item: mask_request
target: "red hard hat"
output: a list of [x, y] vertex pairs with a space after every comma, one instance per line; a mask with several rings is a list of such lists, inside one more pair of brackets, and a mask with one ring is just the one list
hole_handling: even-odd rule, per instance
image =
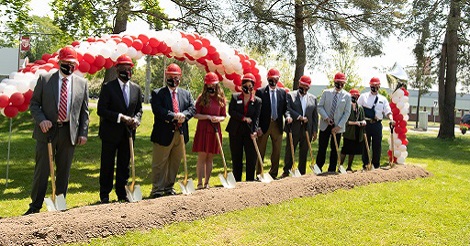
[[248, 73], [244, 74], [244, 75], [242, 79], [242, 83], [246, 82], [247, 81], [252, 81], [250, 82], [255, 83], [256, 80], [254, 75], [251, 73]]
[[277, 69], [273, 68], [272, 68], [268, 71], [267, 78], [278, 78], [280, 77], [280, 73]]
[[204, 80], [204, 84], [215, 84], [219, 83], [219, 79], [217, 75], [213, 72], [209, 72], [205, 75]]
[[346, 82], [346, 77], [344, 73], [339, 72], [337, 73], [336, 73], [334, 77], [334, 81], [343, 82], [343, 83]]
[[380, 79], [376, 77], [372, 77], [374, 78], [371, 78], [370, 83], [370, 85], [380, 85]]
[[306, 85], [310, 86], [311, 82], [311, 78], [308, 76], [305, 75], [301, 76], [301, 77], [299, 81], [300, 83]]
[[173, 63], [171, 64], [166, 68], [165, 73], [165, 74], [174, 75], [180, 75], [182, 74], [181, 69], [177, 64]]
[[67, 61], [76, 63], [77, 61], [77, 52], [70, 46], [66, 46], [59, 51], [58, 60], [63, 61]]
[[352, 89], [348, 92], [352, 95], [350, 96], [355, 96], [359, 97], [360, 96], [360, 92], [356, 89]]
[[131, 58], [127, 55], [122, 55], [117, 58], [116, 65], [130, 65], [132, 68], [134, 65]]

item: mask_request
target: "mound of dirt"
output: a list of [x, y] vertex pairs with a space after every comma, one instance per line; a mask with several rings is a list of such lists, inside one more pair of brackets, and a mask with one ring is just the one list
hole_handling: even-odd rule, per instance
[[387, 170], [376, 170], [368, 172], [357, 172], [345, 175], [328, 175], [322, 176], [306, 175], [299, 178], [287, 178], [267, 184], [259, 182], [245, 182], [237, 183], [236, 189], [226, 189], [219, 187], [197, 191], [190, 195], [178, 195], [146, 200], [136, 203], [118, 203], [98, 205], [75, 208], [62, 212], [44, 212], [27, 216], [0, 219], [0, 245], [46, 245], [88, 241], [92, 238], [105, 237], [122, 234], [131, 230], [144, 230], [152, 228], [160, 228], [174, 222], [197, 220], [204, 217], [247, 208], [280, 203], [287, 200], [300, 197], [313, 196], [317, 194], [330, 192], [339, 189], [348, 189], [372, 183], [389, 182], [427, 177], [431, 174], [421, 167], [407, 165]]

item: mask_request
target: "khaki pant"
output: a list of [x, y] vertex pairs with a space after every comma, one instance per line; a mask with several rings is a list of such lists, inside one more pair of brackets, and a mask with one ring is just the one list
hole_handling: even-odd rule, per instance
[[[271, 167], [269, 173], [273, 178], [277, 177], [278, 173], [280, 156], [281, 152], [283, 133], [279, 129], [278, 125], [276, 121], [271, 120], [269, 127], [266, 133], [259, 137], [257, 141], [260, 152], [262, 158], [264, 163], [264, 157], [266, 152], [267, 142], [269, 137], [271, 137], [272, 145], [272, 151], [270, 159], [271, 159]], [[257, 175], [262, 173], [261, 167], [257, 160]]]
[[169, 146], [163, 146], [157, 143], [153, 143], [152, 170], [152, 188], [151, 195], [158, 194], [162, 194], [165, 192], [171, 191], [173, 188], [181, 161], [183, 157], [184, 140], [182, 140], [178, 131], [175, 131], [172, 141]]

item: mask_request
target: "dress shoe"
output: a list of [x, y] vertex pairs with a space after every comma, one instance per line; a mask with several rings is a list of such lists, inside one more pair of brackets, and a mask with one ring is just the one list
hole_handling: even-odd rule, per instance
[[128, 198], [126, 197], [124, 198], [118, 198], [118, 202], [120, 203], [124, 203], [129, 202]]
[[165, 193], [154, 193], [150, 195], [150, 199], [151, 197], [153, 199], [162, 197], [164, 194]]
[[170, 195], [174, 195], [178, 194], [174, 191], [176, 190], [170, 189], [172, 190], [165, 191], [165, 193], [163, 194], [170, 196]]
[[26, 215], [32, 214], [39, 213], [40, 210], [38, 209], [29, 208], [23, 215], [25, 216]]
[[289, 175], [288, 173], [283, 173], [279, 178], [280, 179], [282, 179], [290, 176]]
[[108, 204], [109, 202], [109, 198], [105, 197], [103, 198], [101, 198], [100, 201], [101, 204]]

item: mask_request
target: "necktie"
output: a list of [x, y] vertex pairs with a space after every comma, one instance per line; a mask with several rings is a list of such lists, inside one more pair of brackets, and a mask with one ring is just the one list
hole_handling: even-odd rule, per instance
[[275, 90], [271, 90], [271, 115], [273, 120], [276, 120], [278, 116], [277, 113], [277, 102], [275, 96]]
[[333, 120], [334, 118], [334, 114], [336, 109], [337, 101], [338, 93], [336, 92], [334, 92], [334, 96], [332, 104], [331, 111], [329, 117], [329, 118]]
[[129, 100], [127, 94], [128, 96], [127, 92], [127, 88], [126, 84], [124, 84], [123, 89], [123, 95], [126, 106], [127, 108], [129, 105]]
[[172, 97], [173, 111], [174, 113], [178, 113], [179, 111], [178, 103], [176, 95], [176, 91], [173, 91], [172, 93]]
[[68, 82], [67, 78], [63, 78], [62, 80], [62, 84], [60, 92], [60, 96], [59, 109], [58, 121], [60, 121], [62, 122], [66, 120], [67, 114], [67, 96], [68, 98], [67, 83]]

